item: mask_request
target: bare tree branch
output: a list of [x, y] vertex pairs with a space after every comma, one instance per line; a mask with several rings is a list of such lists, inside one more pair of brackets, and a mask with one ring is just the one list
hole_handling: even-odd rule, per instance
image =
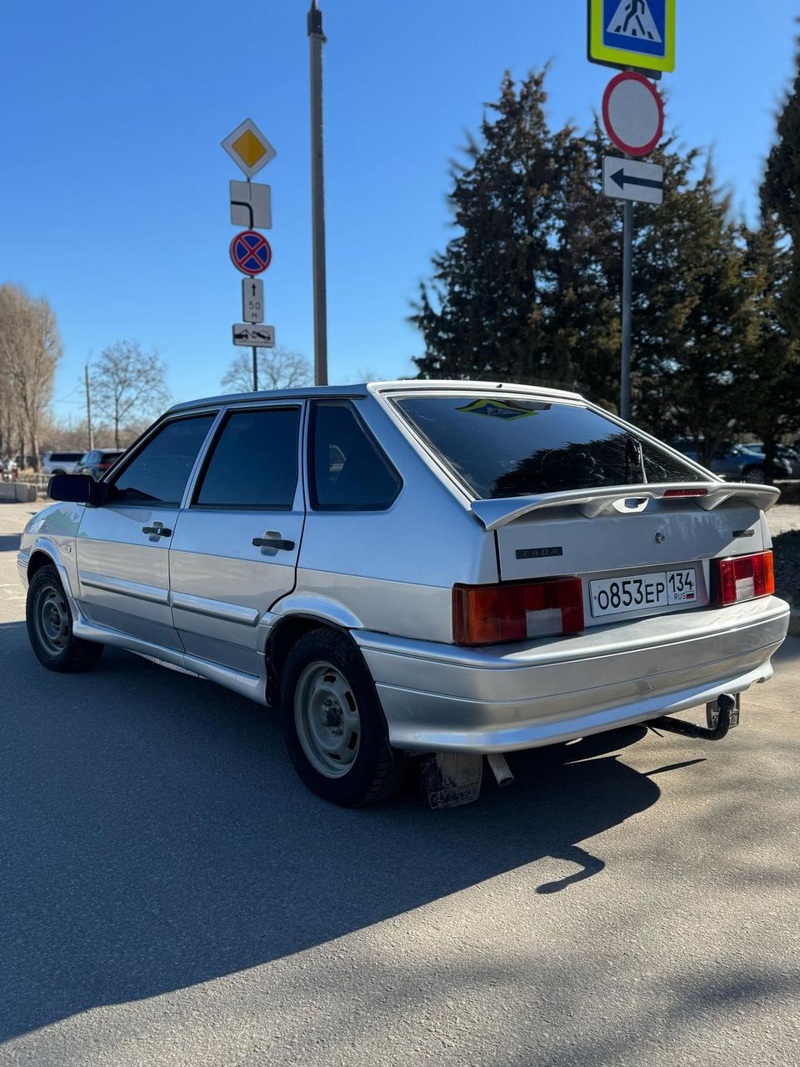
[[[258, 348], [257, 353], [257, 366], [259, 390], [297, 387], [309, 384], [313, 378], [311, 365], [301, 354], [278, 347], [271, 349]], [[227, 372], [220, 382], [224, 392], [251, 392], [253, 388], [252, 357], [249, 351], [242, 351], [231, 363]]]
[[125, 340], [117, 342], [103, 350], [91, 373], [92, 400], [96, 410], [110, 421], [114, 428], [115, 446], [120, 448], [120, 429], [126, 425], [155, 417], [169, 402], [169, 394], [165, 382], [165, 368], [156, 351], [143, 352], [138, 342]]

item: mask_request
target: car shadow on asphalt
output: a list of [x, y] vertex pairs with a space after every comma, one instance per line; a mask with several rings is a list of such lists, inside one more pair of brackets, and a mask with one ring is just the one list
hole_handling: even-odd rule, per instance
[[172, 672], [126, 653], [108, 650], [96, 672], [58, 676], [41, 669], [28, 648], [23, 624], [0, 625], [0, 671], [8, 683], [0, 733], [0, 836], [6, 853], [0, 888], [0, 987], [15, 992], [0, 999], [0, 1041], [97, 1006], [146, 998], [251, 968], [331, 941], [550, 856], [568, 864], [563, 878], [540, 883], [531, 870], [531, 898], [564, 890], [604, 870], [602, 848], [591, 839], [653, 805], [660, 795], [655, 773], [639, 774], [616, 756], [644, 736], [645, 727], [636, 727], [559, 748], [511, 755], [515, 786], [500, 790], [487, 772], [480, 800], [466, 807], [431, 814], [412, 787], [386, 805], [364, 810], [341, 810], [308, 793], [295, 777], [284, 751], [276, 714], [208, 683]]
[[20, 534], [13, 534], [11, 535], [0, 535], [0, 553], [7, 552], [17, 552], [20, 545]]

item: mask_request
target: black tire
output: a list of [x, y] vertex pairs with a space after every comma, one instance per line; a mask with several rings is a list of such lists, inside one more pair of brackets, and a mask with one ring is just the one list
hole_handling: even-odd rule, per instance
[[45, 565], [35, 572], [29, 584], [26, 606], [26, 623], [31, 646], [37, 658], [46, 668], [59, 673], [84, 671], [93, 668], [101, 657], [104, 646], [98, 643], [85, 641], [74, 636], [70, 608], [56, 568], [52, 565]]
[[282, 673], [280, 706], [284, 738], [289, 755], [299, 777], [310, 790], [329, 801], [347, 807], [367, 805], [386, 799], [398, 790], [404, 781], [406, 766], [404, 755], [390, 746], [386, 724], [372, 678], [358, 650], [345, 634], [319, 628], [304, 635], [291, 650]]
[[744, 482], [755, 484], [765, 484], [765, 474], [764, 469], [760, 466], [752, 466], [745, 469], [742, 477]]

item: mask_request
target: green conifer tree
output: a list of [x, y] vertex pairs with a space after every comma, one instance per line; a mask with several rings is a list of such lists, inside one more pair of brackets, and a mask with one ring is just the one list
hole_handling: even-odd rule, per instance
[[752, 313], [756, 323], [754, 342], [739, 372], [736, 394], [739, 407], [738, 424], [763, 443], [765, 454], [765, 477], [771, 481], [774, 474], [773, 466], [778, 444], [795, 436], [800, 428], [800, 345], [786, 321], [785, 293], [793, 278], [793, 255], [781, 227], [774, 218], [765, 217], [759, 230], [742, 229], [745, 246], [745, 272], [752, 285], [753, 302]]
[[599, 166], [594, 145], [576, 137], [571, 126], [552, 133], [544, 113], [546, 72], [531, 72], [518, 88], [506, 74], [499, 101], [488, 106], [493, 115], [483, 119], [480, 144], [473, 139], [466, 148], [467, 162], [452, 168], [453, 188], [450, 198], [457, 234], [433, 261], [433, 281], [422, 285], [412, 321], [422, 331], [426, 353], [415, 360], [421, 377], [505, 380], [582, 388], [606, 398], [612, 348], [618, 347], [617, 317], [605, 274], [598, 267], [598, 251], [616, 225], [613, 213], [597, 201]]
[[753, 312], [753, 282], [745, 270], [745, 254], [738, 226], [729, 219], [729, 197], [717, 191], [710, 161], [696, 178], [698, 152], [680, 155], [668, 145], [651, 158], [664, 167], [664, 201], [660, 206], [636, 205], [635, 217], [633, 352], [633, 418], [663, 437], [687, 436], [697, 443], [701, 456], [708, 461], [713, 451], [736, 433], [738, 405], [735, 394], [741, 380], [741, 369], [752, 351], [757, 325]]
[[800, 339], [800, 47], [795, 58], [796, 71], [792, 87], [787, 95], [776, 125], [777, 139], [769, 154], [764, 179], [760, 191], [763, 216], [780, 224], [788, 238], [791, 248], [791, 267], [781, 296], [782, 316], [785, 325], [795, 338]]

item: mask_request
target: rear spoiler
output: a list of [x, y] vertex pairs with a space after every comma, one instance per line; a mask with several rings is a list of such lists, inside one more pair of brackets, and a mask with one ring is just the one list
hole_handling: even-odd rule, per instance
[[474, 500], [470, 509], [487, 530], [495, 530], [535, 511], [552, 508], [573, 507], [590, 519], [614, 510], [619, 513], [637, 513], [643, 511], [652, 499], [690, 500], [705, 510], [711, 510], [731, 499], [767, 511], [777, 500], [781, 492], [776, 487], [747, 483], [713, 481], [648, 483], [626, 486], [609, 486], [565, 491], [524, 497]]

